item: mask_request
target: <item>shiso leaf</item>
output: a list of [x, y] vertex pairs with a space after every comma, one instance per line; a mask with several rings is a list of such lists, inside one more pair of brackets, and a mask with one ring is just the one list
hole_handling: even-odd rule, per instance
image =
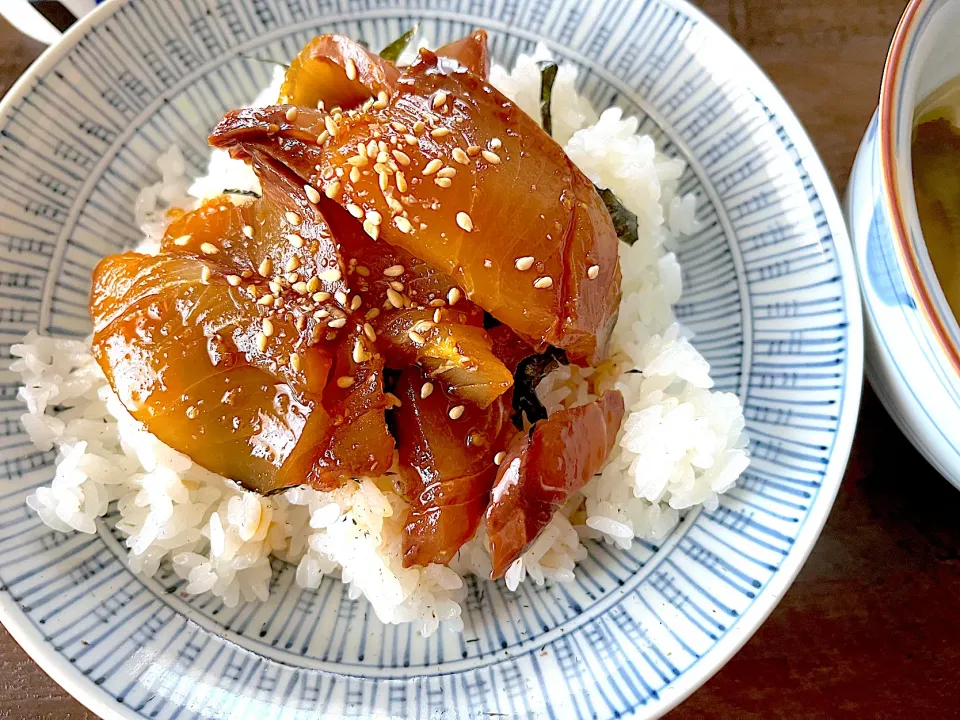
[[512, 419], [515, 425], [520, 431], [524, 428], [523, 416], [526, 415], [527, 421], [532, 424], [548, 417], [548, 413], [539, 399], [535, 391], [536, 387], [545, 376], [562, 364], [569, 364], [563, 350], [551, 346], [545, 352], [527, 357], [519, 363], [514, 377], [513, 412]]
[[419, 23], [417, 23], [392, 42], [382, 49], [378, 54], [384, 59], [395, 63], [406, 48], [419, 29]]
[[257, 198], [261, 198], [261, 195], [255, 191], [243, 189], [234, 189], [228, 188], [223, 190], [223, 194], [228, 195], [235, 195], [251, 197]]
[[558, 64], [552, 61], [540, 61], [538, 64], [541, 76], [540, 101], [541, 124], [544, 130], [547, 134], [552, 136], [552, 124], [551, 103], [553, 86], [558, 72]]
[[620, 240], [630, 245], [634, 244], [638, 238], [638, 221], [636, 215], [624, 207], [613, 192], [607, 188], [602, 189], [597, 187], [597, 191], [603, 201], [613, 222], [615, 230]]

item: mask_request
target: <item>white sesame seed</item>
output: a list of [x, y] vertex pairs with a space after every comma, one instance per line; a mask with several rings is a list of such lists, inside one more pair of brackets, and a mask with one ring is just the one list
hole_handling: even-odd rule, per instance
[[286, 221], [290, 224], [294, 226], [299, 226], [302, 222], [302, 218], [296, 213], [291, 211], [287, 211], [284, 215]]
[[259, 274], [264, 277], [267, 277], [271, 275], [273, 270], [273, 265], [272, 260], [268, 257], [263, 260], [260, 264], [258, 270]]
[[417, 144], [417, 140], [415, 136], [411, 134], [404, 134], [404, 140], [408, 145], [412, 146]]
[[404, 292], [404, 284], [399, 281], [394, 280], [389, 282], [390, 287], [398, 292]]
[[268, 342], [267, 336], [263, 332], [259, 332], [256, 337], [256, 344], [258, 349], [262, 352], [266, 349]]
[[324, 117], [324, 124], [326, 131], [329, 135], [334, 137], [337, 135], [339, 128], [336, 122], [330, 115]]
[[310, 184], [304, 185], [304, 190], [307, 197], [308, 201], [315, 204], [319, 202], [321, 197], [318, 191]]
[[291, 367], [294, 369], [292, 370], [299, 372], [302, 366], [301, 359], [298, 353], [295, 352], [290, 354], [289, 358]]
[[402, 151], [395, 149], [391, 151], [392, 156], [396, 159], [397, 162], [404, 166], [408, 166], [410, 163], [410, 158]]
[[595, 279], [599, 276], [600, 269], [599, 265], [591, 265], [587, 271], [587, 275], [589, 279]]
[[293, 247], [298, 249], [303, 247], [305, 241], [304, 241], [303, 237], [298, 234], [286, 234], [284, 237]]
[[380, 309], [375, 307], [368, 310], [365, 315], [365, 320], [370, 320], [376, 318], [380, 313]]
[[339, 388], [344, 389], [351, 387], [355, 383], [355, 379], [350, 376], [342, 376], [337, 379], [336, 383]]
[[382, 216], [377, 210], [371, 210], [366, 212], [366, 219], [372, 223], [379, 226], [382, 222]]
[[452, 186], [452, 179], [445, 177], [438, 177], [434, 179], [434, 183], [438, 186], [444, 188], [448, 188]]
[[392, 195], [386, 196], [386, 200], [389, 207], [396, 213], [400, 213], [404, 212], [404, 208], [402, 204], [397, 200]]
[[340, 318], [335, 318], [328, 323], [328, 327], [340, 329], [346, 325], [347, 319], [344, 317], [338, 317]]
[[543, 276], [536, 279], [533, 284], [534, 288], [539, 289], [550, 289], [553, 285], [553, 279], [549, 276]]
[[453, 178], [456, 174], [456, 169], [448, 166], [449, 167], [445, 167], [438, 171], [437, 176], [445, 178]]
[[518, 257], [515, 262], [515, 266], [518, 271], [525, 271], [530, 269], [533, 265], [535, 261], [535, 258], [531, 256]]
[[362, 168], [367, 166], [369, 162], [367, 155], [355, 155], [348, 158], [347, 163], [353, 167]]
[[299, 273], [295, 272], [288, 272], [285, 276], [286, 281], [291, 284], [297, 282], [300, 278]]
[[471, 157], [475, 157], [481, 153], [481, 147], [476, 145], [472, 145], [467, 148], [467, 154]]
[[267, 337], [271, 337], [274, 333], [274, 326], [272, 321], [268, 318], [264, 318], [262, 322], [262, 330], [263, 334]]
[[459, 288], [453, 287], [448, 291], [447, 296], [447, 301], [450, 306], [454, 306], [461, 298], [462, 294]]
[[332, 199], [336, 198], [339, 194], [341, 189], [341, 184], [339, 180], [335, 180], [325, 186], [325, 194], [327, 198]]
[[435, 138], [441, 138], [446, 136], [450, 134], [450, 130], [445, 127], [439, 127], [434, 129], [430, 131], [431, 136]]
[[408, 333], [408, 336], [411, 341], [419, 345], [423, 345], [425, 343], [425, 339], [422, 335], [411, 329]]
[[253, 276], [253, 271], [249, 269], [246, 269], [241, 272], [241, 278], [244, 279], [248, 279]]
[[440, 91], [434, 95], [432, 102], [432, 106], [434, 109], [438, 109], [446, 103], [447, 99], [447, 95], [444, 91]]
[[452, 150], [452, 156], [453, 160], [461, 164], [465, 165], [469, 163], [469, 158], [467, 154], [461, 148], [457, 147]]
[[212, 275], [210, 268], [208, 266], [204, 265], [201, 270], [201, 281], [205, 284], [209, 283]]
[[299, 110], [296, 106], [292, 106], [288, 108], [285, 114], [286, 119], [290, 122], [294, 122], [297, 118], [299, 114]]
[[413, 127], [413, 132], [418, 135], [424, 132], [425, 128], [425, 125], [423, 121], [417, 120]]
[[398, 277], [402, 275], [405, 270], [404, 266], [399, 264], [395, 264], [383, 270], [383, 275], [390, 277]]
[[365, 219], [362, 225], [364, 230], [373, 240], [377, 240], [379, 236], [379, 225], [370, 221], [369, 219]]
[[405, 177], [402, 171], [398, 171], [395, 175], [395, 179], [397, 188], [401, 193], [405, 193], [407, 191], [408, 187]]
[[403, 299], [401, 295], [396, 291], [391, 288], [387, 288], [386, 295], [389, 302], [394, 308], [398, 309], [403, 307]]
[[409, 132], [407, 128], [404, 124], [394, 121], [389, 124], [394, 130], [402, 134]]
[[352, 183], [356, 183], [360, 181], [361, 175], [359, 168], [352, 167], [349, 174], [349, 178]]
[[173, 241], [174, 245], [181, 247], [185, 246], [189, 243], [192, 238], [192, 235], [188, 234], [175, 238]]
[[229, 285], [236, 287], [240, 285], [242, 281], [241, 277], [233, 274], [225, 276]]
[[500, 148], [502, 145], [502, 143], [500, 139], [495, 137], [490, 142], [490, 147], [495, 150]]
[[365, 336], [373, 343], [376, 339], [376, 333], [374, 329], [370, 323], [365, 322], [363, 326], [363, 331]]
[[360, 295], [356, 295], [351, 299], [350, 310], [355, 311], [360, 307], [362, 303], [362, 299]]
[[304, 295], [308, 293], [308, 287], [307, 282], [301, 281], [293, 283], [292, 288], [297, 294]]
[[448, 416], [453, 420], [458, 420], [463, 414], [466, 408], [462, 405], [457, 405], [450, 409]]
[[288, 260], [285, 265], [285, 272], [292, 272], [298, 269], [301, 265], [300, 258], [296, 255], [292, 255]]
[[347, 58], [345, 65], [345, 72], [348, 80], [352, 81], [356, 80], [357, 76], [357, 68], [355, 62], [352, 58]]
[[421, 399], [425, 399], [429, 397], [432, 393], [434, 389], [434, 385], [430, 382], [425, 382], [421, 387], [420, 391], [420, 395]]
[[317, 303], [327, 302], [331, 297], [331, 293], [324, 291], [313, 293], [312, 300]]
[[481, 156], [487, 161], [492, 164], [499, 164], [501, 161], [501, 159], [496, 153], [486, 150], [481, 151]]
[[327, 130], [323, 130], [317, 137], [316, 141], [318, 145], [323, 145], [330, 138], [330, 134]]
[[471, 216], [465, 212], [457, 212], [456, 221], [459, 227], [460, 227], [467, 232], [471, 232], [473, 229], [473, 222]]
[[419, 333], [423, 333], [427, 332], [434, 327], [434, 323], [429, 320], [422, 319], [413, 324], [412, 329]]
[[335, 282], [341, 280], [342, 274], [339, 268], [330, 268], [319, 273], [318, 276], [323, 281]]
[[363, 217], [363, 211], [360, 207], [353, 203], [346, 204], [346, 208], [350, 214], [354, 217], [358, 219]]
[[250, 239], [254, 238], [254, 229], [251, 225], [246, 225], [242, 227], [242, 232], [244, 236]]
[[439, 308], [435, 308], [433, 315], [433, 320], [435, 324], [441, 322], [442, 314], [442, 310]]
[[411, 223], [404, 217], [399, 215], [394, 218], [394, 223], [399, 230], [405, 234], [409, 234], [413, 229]]
[[348, 297], [344, 291], [338, 291], [334, 293], [334, 298], [338, 304], [345, 307], [348, 302]]
[[306, 286], [306, 291], [309, 293], [314, 293], [319, 289], [320, 285], [320, 280], [317, 276], [313, 276], [307, 281]]
[[219, 248], [212, 244], [208, 242], [203, 242], [200, 247], [202, 253], [209, 255], [213, 255], [219, 253]]
[[274, 295], [280, 295], [283, 289], [281, 285], [277, 281], [271, 280], [268, 284], [271, 291]]
[[267, 134], [270, 135], [274, 134], [280, 130], [280, 126], [275, 123], [270, 123], [267, 128]]
[[504, 459], [506, 454], [505, 451], [500, 451], [495, 454], [493, 461], [495, 465], [500, 466]]
[[384, 90], [379, 91], [377, 96], [377, 100], [374, 104], [373, 107], [377, 109], [381, 109], [385, 108], [388, 102], [388, 95]]
[[422, 174], [426, 177], [435, 173], [443, 167], [443, 163], [440, 159], [434, 158], [427, 163], [422, 170]]

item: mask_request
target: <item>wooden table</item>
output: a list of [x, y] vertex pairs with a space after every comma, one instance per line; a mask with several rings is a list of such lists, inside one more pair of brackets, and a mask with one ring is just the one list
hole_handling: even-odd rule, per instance
[[[930, 468], [895, 428], [870, 390], [866, 390], [850, 465], [828, 523], [799, 577], [755, 636], [714, 678], [675, 711], [671, 718], [953, 717], [960, 713], [960, 494]], [[844, 190], [862, 132], [875, 108], [885, 52], [903, 7], [903, 0], [701, 0], [699, 4], [749, 51], [785, 94], [811, 135], [838, 190]], [[43, 673], [0, 628], [0, 718], [94, 718]], [[0, 24], [0, 90], [5, 90], [42, 48]]]

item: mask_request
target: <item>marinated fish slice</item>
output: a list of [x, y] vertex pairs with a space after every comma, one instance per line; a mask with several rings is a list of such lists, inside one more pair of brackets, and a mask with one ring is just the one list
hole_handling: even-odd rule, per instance
[[316, 108], [320, 102], [328, 109], [338, 107], [345, 110], [357, 107], [372, 97], [376, 98], [380, 92], [391, 94], [400, 74], [399, 70], [390, 62], [373, 53], [355, 41], [341, 35], [327, 34], [312, 39], [291, 62], [280, 90], [280, 103]]
[[236, 203], [227, 195], [211, 199], [195, 210], [185, 213], [170, 224], [161, 243], [161, 250], [190, 254], [215, 264], [242, 280], [273, 281], [286, 292], [296, 287], [301, 295], [323, 292], [332, 294], [346, 289], [345, 269], [325, 217], [317, 207], [317, 190], [309, 188], [287, 168], [268, 157], [258, 156], [250, 160], [261, 182], [263, 198]]
[[592, 403], [558, 412], [534, 425], [531, 432], [516, 435], [502, 460], [491, 494], [491, 501], [484, 518], [489, 541], [494, 579], [502, 576], [549, 522], [553, 515], [571, 496], [582, 488], [607, 458], [615, 442], [624, 411], [623, 397], [616, 391], [609, 391]]
[[[286, 122], [282, 112], [271, 108], [230, 112], [210, 136], [214, 145], [269, 153], [339, 202], [382, 217], [376, 236], [402, 248], [451, 277], [473, 301], [512, 328], [538, 351], [551, 344], [564, 349], [571, 361], [583, 364], [602, 359], [617, 313], [621, 289], [617, 239], [607, 211], [589, 180], [575, 168], [560, 148], [539, 126], [497, 91], [468, 72], [449, 72], [433, 53], [422, 51], [419, 61], [406, 70], [386, 109], [344, 114], [321, 144], [306, 140], [328, 120], [320, 113], [301, 113], [294, 123]], [[379, 147], [383, 143], [383, 154], [362, 159], [359, 147]], [[276, 126], [283, 142], [268, 137], [267, 129]]]
[[463, 544], [474, 535], [482, 519], [497, 468], [493, 460], [506, 419], [503, 403], [499, 400], [485, 409], [462, 405], [414, 367], [401, 374], [395, 391], [403, 404], [394, 412], [399, 461], [398, 490], [411, 504], [403, 538], [404, 566], [449, 562]]
[[475, 75], [486, 80], [490, 70], [490, 58], [488, 50], [488, 38], [486, 30], [478, 29], [469, 35], [441, 47], [435, 52], [438, 56], [452, 59]]

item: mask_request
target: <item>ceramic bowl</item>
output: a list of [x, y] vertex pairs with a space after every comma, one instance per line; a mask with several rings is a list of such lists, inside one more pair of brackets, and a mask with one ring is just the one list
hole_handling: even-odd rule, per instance
[[894, 36], [885, 67], [879, 106], [861, 144], [848, 187], [846, 209], [862, 287], [866, 332], [866, 373], [890, 415], [928, 461], [956, 486], [960, 487], [960, 326], [950, 310], [925, 246], [917, 212], [912, 179], [911, 142], [916, 105], [945, 81], [960, 74], [960, 53], [956, 52], [955, 36], [960, 30], [960, 3], [947, 0], [916, 0], [908, 6]]
[[718, 388], [737, 393], [744, 404], [753, 457], [752, 467], [715, 510], [692, 510], [662, 543], [636, 543], [629, 552], [594, 543], [573, 584], [532, 586], [512, 594], [500, 583], [470, 581], [462, 636], [443, 631], [425, 640], [404, 627], [381, 625], [365, 601], [350, 599], [338, 581], [326, 578], [318, 591], [296, 591], [292, 569], [277, 562], [270, 602], [227, 608], [211, 596], [187, 596], [169, 568], [150, 579], [130, 573], [110, 515], [92, 536], [52, 532], [23, 504], [26, 494], [52, 478], [54, 456], [33, 449], [19, 424], [16, 377], [5, 369], [0, 377], [0, 620], [52, 677], [104, 718], [523, 717], [656, 717], [701, 685], [743, 644], [777, 603], [805, 559], [828, 514], [848, 457], [859, 401], [862, 366], [861, 314], [853, 258], [837, 199], [809, 140], [781, 96], [741, 49], [696, 9], [679, 0], [493, 0], [489, 2], [308, 0], [108, 2], [75, 26], [13, 89], [0, 108], [0, 318], [0, 357], [28, 330], [83, 337], [90, 329], [87, 308], [90, 272], [99, 258], [137, 240], [132, 205], [139, 187], [157, 180], [154, 159], [176, 142], [198, 174], [206, 164], [205, 135], [224, 111], [248, 101], [269, 79], [272, 67], [250, 56], [287, 61], [315, 34], [334, 30], [382, 47], [416, 21], [438, 45], [481, 25], [490, 31], [493, 56], [505, 64], [540, 41], [580, 70], [580, 88], [597, 107], [620, 105], [668, 152], [689, 162], [680, 189], [698, 193], [701, 231], [679, 248], [686, 291], [676, 311], [713, 367]]

